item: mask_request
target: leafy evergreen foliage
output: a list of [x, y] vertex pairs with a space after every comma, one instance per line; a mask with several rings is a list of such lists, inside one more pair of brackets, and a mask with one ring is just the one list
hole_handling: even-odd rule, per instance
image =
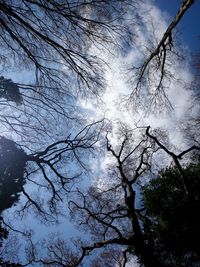
[[2, 76], [0, 78], [0, 98], [5, 98], [6, 100], [15, 102], [17, 104], [21, 104], [22, 100], [22, 96], [21, 95], [18, 87], [17, 84], [13, 83], [11, 79], [7, 79]]
[[[0, 214], [2, 211], [11, 207], [19, 200], [20, 193], [24, 184], [25, 184], [24, 173], [26, 161], [25, 157], [26, 155], [24, 151], [20, 148], [18, 148], [15, 142], [7, 139], [3, 137], [0, 137]], [[2, 245], [3, 240], [8, 237], [8, 230], [2, 227], [2, 222], [3, 218], [0, 216], [0, 248]], [[21, 265], [13, 263], [6, 261], [6, 262], [0, 257], [0, 266], [9, 266], [16, 267]]]
[[19, 194], [22, 190], [22, 188], [25, 182], [24, 177], [24, 173], [26, 160], [25, 156], [26, 156], [25, 152], [21, 149], [17, 147], [16, 143], [1, 136], [0, 141], [0, 163], [1, 161], [0, 168], [0, 212], [11, 207], [19, 198]]
[[200, 259], [200, 242], [199, 238], [200, 234], [200, 220], [199, 216], [200, 204], [200, 163], [197, 164], [191, 164], [185, 168], [183, 170], [189, 186], [190, 191], [190, 195], [186, 195], [182, 186], [180, 174], [176, 168], [169, 168], [161, 172], [159, 176], [151, 181], [150, 184], [145, 187], [144, 192], [144, 203], [147, 209], [148, 214], [152, 220], [152, 233], [155, 244], [155, 252], [162, 258], [163, 262], [167, 263], [171, 266], [198, 266]]

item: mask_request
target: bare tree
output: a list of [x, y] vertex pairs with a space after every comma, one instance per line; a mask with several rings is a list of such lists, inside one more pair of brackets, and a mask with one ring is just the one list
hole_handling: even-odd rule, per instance
[[115, 34], [122, 34], [120, 24], [116, 23], [117, 19], [121, 19], [127, 4], [126, 1], [81, 1], [37, 1], [21, 0], [16, 3], [15, 1], [7, 1], [1, 0], [0, 15], [1, 30], [0, 34], [2, 51], [1, 57], [6, 67], [8, 60], [11, 65], [16, 63], [24, 68], [30, 67], [35, 73], [35, 81], [41, 85], [50, 85], [54, 87], [65, 87], [65, 90], [74, 91], [70, 89], [69, 80], [77, 81], [77, 85], [81, 89], [97, 94], [97, 90], [102, 88], [104, 81], [102, 74], [102, 66], [103, 62], [95, 55], [90, 52], [90, 46], [93, 45], [103, 46], [105, 42], [113, 42]]
[[[2, 1], [0, 12], [0, 20], [2, 27], [0, 37], [2, 40], [3, 53], [1, 57], [5, 64], [11, 57], [11, 65], [13, 65], [12, 59], [16, 62], [24, 62], [19, 64], [27, 68], [28, 64], [35, 72], [35, 77], [34, 81], [41, 86], [48, 86], [59, 89], [64, 88], [68, 92], [74, 95], [79, 88], [86, 96], [88, 91], [98, 95], [98, 90], [102, 90], [104, 82], [103, 71], [106, 62], [104, 62], [91, 51], [90, 45], [103, 46], [106, 42], [118, 44], [115, 34], [122, 35], [123, 39], [127, 39], [127, 32], [126, 23], [121, 24], [128, 6], [134, 6], [136, 11], [133, 15], [132, 19], [136, 24], [140, 22], [138, 7], [134, 1], [92, 1], [88, 2], [82, 1], [68, 2], [46, 1], [30, 1], [22, 0], [17, 3], [10, 1]], [[150, 93], [152, 102], [157, 103], [163, 101], [170, 106], [166, 92], [167, 82], [174, 77], [167, 66], [180, 55], [175, 48], [174, 37], [174, 31], [187, 10], [196, 2], [192, 0], [182, 2], [180, 8], [159, 42], [154, 44], [152, 49], [148, 47], [148, 53], [145, 55], [143, 63], [139, 66], [131, 69], [137, 72], [132, 76], [131, 85], [133, 89], [129, 99], [134, 99], [139, 101], [139, 96], [146, 90]], [[155, 71], [158, 77], [155, 78]], [[154, 88], [152, 92], [150, 88]]]
[[147, 136], [139, 141], [134, 141], [134, 137], [132, 131], [127, 131], [124, 135], [122, 142], [116, 149], [112, 147], [107, 138], [107, 149], [114, 159], [113, 163], [114, 167], [109, 172], [107, 178], [112, 181], [106, 190], [99, 188], [91, 187], [86, 194], [77, 191], [76, 201], [70, 201], [70, 207], [72, 216], [76, 218], [78, 225], [90, 232], [95, 242], [91, 245], [82, 245], [82, 255], [75, 266], [78, 266], [86, 256], [90, 254], [93, 250], [102, 249], [108, 246], [117, 246], [119, 251], [121, 250], [123, 255], [121, 261], [122, 266], [126, 265], [128, 255], [134, 252], [145, 266], [160, 266], [153, 256], [150, 244], [144, 234], [143, 229], [143, 217], [139, 207], [136, 203], [139, 193], [137, 189], [138, 180], [149, 172], [151, 164], [151, 155], [156, 149], [151, 141], [150, 143]]
[[[39, 187], [47, 188], [50, 193], [48, 213], [43, 202], [43, 206], [30, 192], [28, 194], [24, 188], [23, 193], [27, 200], [24, 207], [32, 206], [46, 220], [52, 219], [50, 215], [57, 214], [56, 205], [57, 201], [63, 198], [62, 191], [70, 197], [69, 206], [71, 216], [78, 226], [78, 228], [84, 230], [90, 238], [90, 242], [83, 240], [78, 240], [74, 249], [62, 239], [58, 239], [52, 244], [45, 243], [48, 252], [46, 256], [38, 254], [39, 245], [33, 243], [31, 239], [29, 241], [29, 257], [26, 265], [34, 262], [42, 265], [55, 266], [84, 266], [86, 258], [94, 264], [90, 266], [98, 266], [98, 260], [96, 262], [93, 257], [98, 258], [99, 256], [99, 261], [106, 262], [120, 266], [126, 266], [127, 262], [136, 256], [138, 263], [148, 266], [165, 266], [156, 255], [154, 240], [151, 230], [151, 222], [146, 213], [146, 208], [142, 206], [141, 193], [142, 185], [148, 181], [154, 173], [154, 166], [157, 160], [157, 153], [162, 152], [170, 158], [172, 163], [177, 169], [179, 173], [180, 183], [183, 187], [185, 196], [192, 200], [181, 162], [185, 157], [195, 150], [200, 150], [199, 146], [194, 145], [178, 153], [169, 148], [165, 141], [150, 131], [150, 127], [139, 128], [132, 130], [122, 127], [123, 131], [119, 134], [118, 139], [120, 143], [112, 146], [107, 134], [106, 141], [106, 146], [112, 160], [106, 171], [106, 186], [100, 187], [95, 185], [90, 187], [87, 192], [86, 188], [69, 188], [70, 184], [74, 182], [75, 177], [68, 177], [64, 176], [58, 165], [64, 155], [71, 154], [82, 165], [81, 158], [77, 158], [77, 151], [88, 149], [92, 149], [94, 144], [98, 141], [96, 134], [92, 130], [90, 139], [86, 138], [93, 125], [87, 127], [73, 139], [67, 139], [56, 143], [49, 146], [43, 151], [27, 156], [27, 160], [33, 162], [43, 176], [37, 181], [27, 175], [27, 180]], [[136, 130], [140, 132], [140, 138], [135, 134]], [[50, 177], [46, 167], [46, 165], [51, 172]], [[57, 182], [53, 180], [56, 173]], [[71, 156], [67, 158], [71, 161]], [[101, 133], [101, 127], [98, 133]]]
[[[0, 83], [1, 90], [0, 103], [0, 113], [1, 132], [6, 137], [10, 138], [10, 134], [13, 139], [30, 151], [37, 151], [43, 149], [51, 142], [57, 141], [57, 136], [64, 138], [68, 135], [73, 128], [80, 128], [84, 126], [85, 121], [80, 113], [80, 108], [77, 107], [75, 98], [71, 95], [69, 95], [61, 89], [57, 92], [55, 88], [35, 86], [28, 84], [18, 84], [1, 76]], [[63, 129], [67, 129], [64, 132]]]
[[[187, 116], [187, 120], [183, 119], [180, 123], [180, 127], [182, 131], [183, 131], [188, 143], [190, 144], [191, 142], [196, 144], [198, 147], [200, 143], [199, 129], [200, 131], [200, 112], [199, 108], [200, 94], [200, 51], [199, 47], [198, 45], [198, 49], [192, 54], [191, 67], [192, 70], [194, 75], [191, 84], [188, 86], [191, 91], [192, 88], [193, 92], [191, 101], [191, 105], [188, 110]], [[199, 41], [199, 36], [197, 39], [198, 43]]]
[[[156, 257], [154, 244], [154, 240], [151, 234], [151, 222], [146, 215], [145, 210], [138, 199], [140, 198], [140, 190], [141, 182], [145, 182], [148, 178], [153, 167], [153, 163], [156, 159], [155, 155], [157, 151], [162, 151], [171, 157], [174, 164], [178, 168], [181, 178], [180, 183], [184, 182], [184, 173], [181, 165], [179, 161], [186, 155], [195, 150], [199, 150], [200, 148], [195, 145], [177, 154], [171, 151], [150, 132], [150, 127], [146, 127], [145, 133], [140, 141], [134, 141], [132, 134], [128, 131], [124, 134], [124, 138], [121, 144], [114, 148], [112, 147], [107, 138], [107, 149], [113, 158], [112, 167], [108, 172], [107, 179], [112, 181], [108, 181], [107, 188], [103, 188], [91, 187], [86, 194], [79, 190], [75, 192], [76, 196], [76, 200], [70, 201], [69, 206], [72, 215], [79, 227], [83, 228], [88, 233], [90, 233], [91, 237], [94, 242], [91, 244], [82, 244], [82, 254], [76, 264], [71, 266], [79, 266], [87, 256], [92, 255], [92, 251], [100, 250], [100, 252], [106, 248], [109, 250], [113, 246], [123, 253], [121, 260], [121, 266], [125, 266], [130, 256], [136, 255], [139, 262], [145, 266], [165, 266]], [[185, 191], [186, 197], [189, 191]], [[112, 257], [112, 249], [110, 254]], [[155, 159], [152, 161], [152, 156]]]
[[[43, 150], [25, 156], [25, 160], [26, 164], [24, 180], [27, 183], [21, 187], [22, 194], [24, 195], [20, 210], [17, 211], [22, 215], [32, 209], [45, 221], [57, 219], [57, 215], [63, 212], [59, 208], [60, 202], [66, 199], [75, 184], [83, 179], [84, 173], [89, 172], [89, 166], [85, 158], [89, 159], [94, 152], [95, 146], [98, 141], [104, 126], [104, 121], [100, 121], [86, 126], [82, 130], [75, 134], [75, 133], [63, 140], [58, 141], [48, 146]], [[41, 197], [45, 192], [45, 198]]]
[[[82, 181], [85, 175], [89, 173], [89, 158], [95, 153], [95, 147], [99, 140], [105, 126], [105, 120], [87, 125], [78, 132], [73, 132], [65, 139], [52, 143], [44, 149], [31, 154], [26, 154], [15, 142], [2, 137], [0, 140], [0, 157], [1, 161], [0, 176], [0, 200], [1, 198], [0, 212], [13, 206], [18, 204], [16, 211], [21, 218], [30, 212], [37, 216], [42, 222], [47, 223], [57, 222], [58, 215], [66, 214], [66, 209], [63, 209], [62, 203], [67, 202], [70, 193], [76, 185]], [[5, 217], [5, 221], [1, 216], [1, 221], [4, 227], [10, 232], [20, 234], [20, 239], [25, 238], [25, 242], [31, 243], [31, 235], [21, 230], [19, 231], [15, 225], [15, 222], [9, 222]], [[3, 229], [0, 236], [3, 237]], [[9, 243], [10, 238], [6, 244]], [[3, 247], [2, 251], [6, 248]]]
[[[114, 263], [125, 266], [130, 256], [137, 255], [138, 261], [147, 266], [162, 266], [155, 256], [153, 242], [149, 222], [144, 210], [138, 202], [140, 195], [140, 182], [150, 177], [152, 166], [152, 159], [158, 150], [167, 154], [178, 167], [186, 194], [190, 195], [180, 162], [183, 156], [194, 150], [200, 150], [197, 144], [179, 153], [175, 153], [150, 132], [150, 128], [143, 129], [142, 139], [138, 140], [130, 130], [123, 129], [118, 146], [112, 147], [107, 135], [106, 147], [114, 161], [108, 172], [109, 182], [106, 189], [92, 187], [86, 192], [74, 188], [75, 184], [87, 169], [87, 155], [92, 152], [102, 133], [102, 123], [93, 123], [80, 130], [64, 131], [80, 119], [75, 105], [77, 90], [86, 94], [91, 92], [98, 95], [97, 88], [101, 90], [104, 84], [103, 73], [104, 62], [90, 51], [92, 45], [100, 46], [108, 42], [115, 42], [115, 34], [121, 34], [122, 27], [118, 25], [126, 7], [127, 1], [53, 1], [38, 1], [34, 0], [6, 1], [2, 0], [0, 8], [0, 22], [2, 27], [0, 32], [3, 66], [21, 64], [23, 68], [30, 68], [34, 73], [33, 83], [27, 84], [15, 83], [3, 77], [0, 78], [0, 108], [2, 113], [0, 120], [4, 132], [12, 130], [15, 135], [19, 137], [19, 142], [27, 151], [26, 160], [28, 164], [25, 175], [27, 184], [22, 187], [22, 206], [18, 214], [22, 215], [31, 208], [46, 221], [54, 220], [62, 211], [59, 207], [59, 203], [70, 195], [74, 196], [69, 203], [69, 208], [73, 219], [82, 227], [91, 234], [94, 243], [82, 242], [74, 254], [61, 240], [57, 240], [53, 245], [47, 245], [48, 255], [44, 259], [38, 258], [31, 240], [29, 261], [26, 265], [34, 263], [57, 266], [76, 266], [81, 265], [87, 256], [100, 249], [100, 258], [104, 257]], [[174, 30], [186, 11], [193, 5], [194, 1], [183, 1], [181, 8], [161, 39], [147, 56], [142, 65], [136, 68], [136, 78], [131, 96], [136, 99], [146, 85], [152, 85], [152, 73], [159, 72], [158, 84], [153, 84], [155, 93], [151, 96], [155, 103], [159, 99], [168, 101], [165, 89], [165, 80], [172, 77], [168, 70], [168, 64], [173, 57], [179, 56], [174, 49], [173, 42], [173, 36]], [[52, 129], [59, 125], [56, 134]], [[40, 144], [36, 143], [34, 136], [40, 140]], [[45, 192], [45, 199], [41, 196], [40, 192]], [[98, 262], [94, 260], [94, 265], [98, 266]], [[117, 254], [121, 260], [116, 261]], [[30, 191], [30, 186], [36, 188]]]
[[[1, 1], [0, 14], [1, 31], [0, 33], [2, 52], [1, 56], [2, 72], [5, 77], [1, 77], [0, 84], [1, 88], [0, 99], [0, 108], [1, 112], [0, 121], [3, 127], [2, 131], [9, 135], [13, 134], [15, 138], [28, 148], [33, 150], [37, 142], [36, 138], [41, 140], [56, 141], [52, 130], [58, 127], [53, 122], [63, 126], [59, 128], [73, 128], [77, 122], [83, 121], [76, 103], [78, 92], [82, 92], [84, 95], [93, 94], [98, 95], [104, 85], [103, 70], [105, 62], [92, 52], [93, 46], [105, 48], [104, 44], [114, 44], [116, 35], [125, 35], [126, 28], [120, 23], [128, 5], [134, 5], [135, 1], [131, 2], [125, 1], [73, 1], [29, 1], [23, 0], [18, 2], [12, 1]], [[8, 69], [16, 71], [25, 75], [23, 84], [13, 82], [7, 78]], [[63, 135], [63, 130], [55, 135]]]
[[[101, 89], [104, 82], [102, 73], [104, 62], [100, 63], [98, 58], [89, 50], [92, 44], [99, 46], [107, 42], [117, 42], [115, 34], [126, 35], [126, 23], [120, 24], [124, 18], [123, 14], [127, 9], [127, 5], [134, 6], [137, 12], [137, 6], [134, 1], [89, 1], [58, 3], [54, 1], [24, 1], [11, 2], [3, 1], [0, 9], [2, 29], [0, 34], [2, 48], [2, 60], [10, 59], [12, 66], [14, 62], [23, 61], [22, 67], [34, 69], [36, 77], [28, 84], [13, 83], [6, 78], [0, 80], [1, 88], [0, 101], [1, 115], [0, 120], [5, 132], [10, 130], [20, 135], [23, 143], [27, 139], [34, 143], [33, 132], [36, 132], [35, 136], [43, 136], [39, 139], [45, 140], [45, 135], [53, 141], [52, 133], [47, 129], [52, 122], [57, 120], [67, 128], [67, 123], [73, 123], [80, 117], [76, 107], [76, 90], [82, 88], [85, 93], [88, 87], [90, 92], [97, 93], [97, 88]], [[164, 88], [165, 78], [173, 78], [168, 74], [167, 57], [172, 58], [176, 57], [173, 45], [172, 34], [178, 23], [194, 1], [184, 1], [180, 9], [160, 41], [155, 47], [154, 51], [148, 55], [143, 64], [137, 70], [136, 81], [131, 81], [132, 86], [136, 89], [132, 91], [131, 96], [139, 103], [139, 86], [143, 95], [144, 91], [152, 86], [143, 85], [144, 79], [154, 83], [155, 79], [151, 78], [151, 73], [161, 71], [159, 85], [153, 87], [155, 92], [150, 100], [157, 102], [160, 97], [164, 100], [168, 99]], [[10, 87], [16, 88], [11, 90], [2, 87]], [[98, 14], [103, 10], [103, 16]], [[47, 121], [49, 122], [44, 122], [44, 116]]]
[[176, 80], [176, 76], [171, 70], [171, 66], [175, 64], [176, 61], [181, 61], [183, 58], [183, 54], [180, 53], [180, 48], [176, 46], [176, 40], [175, 35], [178, 23], [183, 19], [184, 14], [188, 11], [195, 2], [194, 0], [185, 0], [184, 2], [183, 0], [179, 9], [164, 33], [162, 37], [159, 41], [155, 40], [151, 40], [152, 48], [148, 44], [144, 57], [141, 61], [141, 64], [130, 68], [130, 78], [129, 82], [132, 89], [131, 93], [128, 97], [129, 101], [139, 103], [139, 99], [143, 98], [147, 94], [144, 100], [150, 99], [149, 103], [148, 108], [153, 107], [157, 107], [162, 104], [167, 107], [172, 108], [171, 103], [168, 98], [167, 90], [172, 80]]

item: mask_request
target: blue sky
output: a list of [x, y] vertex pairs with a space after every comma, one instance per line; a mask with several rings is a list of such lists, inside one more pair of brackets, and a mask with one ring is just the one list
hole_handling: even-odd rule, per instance
[[[193, 6], [187, 11], [179, 24], [178, 28], [181, 34], [183, 39], [189, 47], [192, 52], [193, 52], [198, 49], [200, 49], [200, 40], [198, 40], [198, 36], [200, 36], [200, 1], [196, 0]], [[173, 18], [180, 6], [181, 0], [155, 0], [156, 5], [163, 11], [166, 11], [169, 15], [171, 20]]]
[[[93, 104], [88, 101], [87, 105], [91, 108], [92, 112], [90, 113], [94, 114], [96, 120], [97, 116], [101, 119], [107, 109], [106, 117], [113, 119], [119, 119], [131, 126], [136, 122], [141, 123], [141, 125], [152, 125], [152, 127], [163, 126], [169, 129], [169, 131], [175, 144], [181, 144], [182, 140], [178, 130], [178, 122], [184, 115], [189, 104], [190, 95], [188, 91], [184, 91], [181, 85], [173, 83], [173, 87], [170, 93], [170, 98], [176, 100], [173, 114], [168, 114], [162, 117], [155, 118], [154, 114], [147, 118], [142, 111], [135, 114], [134, 110], [130, 110], [125, 111], [120, 109], [120, 107], [114, 102], [118, 99], [120, 99], [120, 93], [123, 94], [130, 91], [130, 89], [127, 85], [125, 78], [122, 74], [123, 66], [137, 61], [140, 55], [136, 48], [132, 50], [126, 57], [113, 54], [104, 54], [105, 58], [103, 58], [107, 63], [111, 63], [105, 74], [108, 81], [108, 87], [105, 94], [102, 98], [105, 103], [105, 110], [97, 110], [95, 105], [93, 111], [91, 105]], [[183, 33], [181, 37], [193, 52], [200, 46], [200, 41], [198, 41], [198, 35], [200, 36], [199, 26], [200, 2], [197, 0], [195, 4], [191, 8], [185, 15], [179, 25], [179, 30]], [[162, 21], [157, 22], [162, 16], [162, 14], [154, 12], [151, 14], [157, 14], [158, 18], [154, 17], [155, 21], [154, 25], [159, 25], [159, 31], [165, 29], [168, 24], [175, 15], [180, 6], [181, 0], [155, 0], [154, 2], [162, 11], [166, 11], [169, 19], [167, 23], [164, 17]], [[68, 222], [61, 220], [61, 224], [57, 227], [68, 239], [68, 235], [73, 235], [75, 230], [71, 226]], [[100, 161], [97, 157], [97, 163], [93, 170], [96, 175], [102, 167], [103, 170], [105, 166], [109, 162], [109, 158], [105, 158]], [[175, 73], [179, 76], [178, 77], [185, 78], [186, 81], [190, 81], [188, 69], [180, 68], [180, 66], [176, 64], [175, 68], [179, 69], [180, 74]], [[37, 229], [36, 233], [40, 235], [40, 232], [47, 234], [52, 230], [48, 228], [45, 233], [44, 227], [40, 227], [40, 231], [38, 230], [37, 225], [31, 217], [31, 225]], [[94, 182], [100, 187], [104, 180], [98, 176], [93, 178]], [[140, 41], [145, 41], [148, 37], [145, 38], [143, 31], [140, 36]], [[112, 137], [114, 146], [116, 140]], [[117, 125], [112, 127], [116, 131]], [[149, 25], [146, 25], [147, 30]], [[84, 107], [87, 107], [84, 102]]]

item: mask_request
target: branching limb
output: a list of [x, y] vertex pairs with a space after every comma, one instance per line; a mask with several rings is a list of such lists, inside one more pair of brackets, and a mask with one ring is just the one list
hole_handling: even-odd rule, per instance
[[173, 160], [179, 171], [181, 176], [184, 189], [186, 194], [189, 195], [189, 191], [187, 183], [187, 178], [186, 180], [185, 174], [180, 163], [180, 161], [184, 155], [185, 155], [193, 150], [200, 150], [200, 147], [194, 145], [182, 152], [178, 154], [176, 154], [168, 149], [168, 148], [159, 141], [157, 137], [153, 136], [150, 132], [150, 126], [148, 126], [146, 130], [146, 135], [154, 141], [158, 146], [159, 147], [167, 153]]
[[[172, 74], [169, 73], [168, 66], [168, 61], [169, 55], [173, 53], [176, 57], [178, 54], [174, 51], [173, 46], [173, 32], [184, 15], [188, 10], [195, 2], [195, 0], [183, 0], [180, 8], [160, 40], [153, 52], [150, 53], [144, 61], [141, 66], [132, 68], [135, 72], [136, 79], [134, 81], [135, 83], [134, 88], [130, 96], [130, 99], [137, 99], [140, 95], [140, 90], [144, 89], [146, 83], [146, 87], [153, 87], [152, 89], [153, 93], [151, 93], [151, 90], [147, 89], [151, 97], [151, 102], [156, 104], [158, 100], [161, 100], [170, 107], [172, 108], [171, 104], [169, 100], [165, 91], [166, 88], [165, 81], [170, 74], [170, 79], [172, 78]], [[155, 72], [158, 77], [155, 82]]]

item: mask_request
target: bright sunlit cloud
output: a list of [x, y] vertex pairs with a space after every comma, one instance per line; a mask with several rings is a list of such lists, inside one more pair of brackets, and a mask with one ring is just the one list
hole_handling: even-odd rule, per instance
[[[182, 65], [182, 63], [176, 62], [169, 66], [170, 72], [176, 76], [176, 80], [173, 80], [168, 86], [167, 91], [167, 95], [174, 109], [170, 111], [167, 109], [163, 108], [160, 113], [153, 113], [141, 108], [136, 110], [131, 105], [127, 108], [119, 104], [123, 96], [130, 94], [132, 88], [127, 82], [126, 68], [138, 65], [142, 59], [143, 55], [149, 48], [153, 49], [162, 36], [168, 25], [169, 18], [166, 13], [158, 9], [152, 1], [141, 3], [140, 13], [145, 15], [139, 25], [135, 25], [136, 39], [137, 46], [133, 44], [126, 54], [104, 52], [101, 57], [108, 65], [105, 71], [105, 78], [107, 82], [107, 86], [102, 98], [103, 104], [99, 106], [87, 101], [88, 102], [81, 101], [81, 105], [87, 110], [89, 120], [99, 119], [105, 116], [108, 120], [112, 121], [112, 144], [117, 144], [117, 139], [116, 134], [118, 130], [118, 121], [122, 122], [134, 129], [135, 123], [139, 126], [146, 126], [150, 125], [153, 129], [160, 127], [168, 133], [171, 144], [180, 148], [184, 148], [186, 144], [184, 142], [182, 134], [180, 130], [180, 120], [186, 116], [191, 105], [191, 91], [187, 90], [180, 81], [183, 80], [185, 84], [189, 84], [192, 79], [192, 75], [187, 64]], [[92, 162], [92, 167], [95, 173], [99, 173], [100, 169], [105, 171], [105, 167], [110, 161], [105, 155], [105, 158], [98, 159], [96, 163]], [[104, 182], [98, 177], [98, 182], [101, 187]], [[97, 48], [92, 47], [93, 52], [96, 53]]]

